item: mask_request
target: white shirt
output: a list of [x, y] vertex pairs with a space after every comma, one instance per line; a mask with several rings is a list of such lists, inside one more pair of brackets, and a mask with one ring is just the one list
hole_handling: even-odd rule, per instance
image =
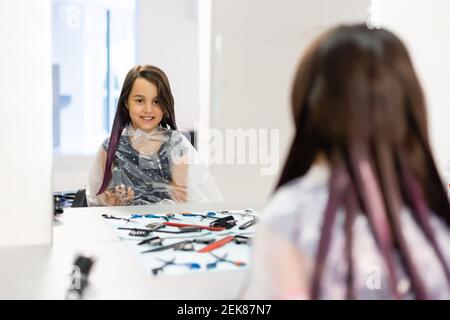
[[[328, 166], [314, 165], [304, 177], [298, 178], [281, 187], [269, 202], [264, 211], [255, 237], [251, 272], [245, 298], [252, 299], [277, 299], [308, 298], [322, 221], [329, 194], [328, 188], [329, 174]], [[353, 227], [353, 246], [354, 284], [356, 299], [388, 299], [392, 298], [384, 260], [380, 255], [365, 215], [358, 214]], [[410, 214], [409, 210], [405, 208], [401, 213], [402, 231], [408, 244], [414, 262], [431, 298], [436, 299], [450, 299], [450, 286], [445, 277], [443, 269], [435, 254]], [[345, 299], [346, 291], [347, 261], [345, 254], [344, 211], [339, 209], [334, 226], [331, 244], [328, 253], [322, 279], [321, 299]], [[450, 265], [450, 231], [443, 221], [433, 215], [430, 222], [441, 250]], [[399, 278], [398, 287], [401, 292], [408, 292], [409, 283], [397, 255], [395, 255]]]

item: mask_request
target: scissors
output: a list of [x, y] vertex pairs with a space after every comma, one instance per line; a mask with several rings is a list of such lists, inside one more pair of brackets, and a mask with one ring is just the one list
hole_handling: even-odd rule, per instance
[[215, 262], [209, 263], [206, 265], [207, 269], [211, 269], [216, 268], [218, 263], [221, 262], [225, 262], [230, 263], [234, 265], [239, 267], [244, 266], [247, 264], [241, 261], [234, 261], [226, 259], [228, 254], [228, 253], [225, 254], [221, 257], [210, 252], [210, 253], [216, 260]]
[[173, 259], [167, 260], [156, 258], [156, 259], [164, 263], [160, 267], [154, 268], [152, 269], [152, 273], [155, 275], [159, 274], [158, 273], [163, 271], [166, 266], [173, 265], [186, 266], [190, 269], [199, 269], [202, 267], [197, 263], [175, 263], [175, 257], [171, 258]]

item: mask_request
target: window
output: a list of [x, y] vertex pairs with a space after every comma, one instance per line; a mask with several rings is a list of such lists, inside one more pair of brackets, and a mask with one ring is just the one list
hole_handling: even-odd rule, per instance
[[54, 153], [69, 155], [73, 154], [82, 155], [88, 155], [96, 152], [101, 143], [110, 132], [122, 84], [127, 72], [136, 63], [136, 5], [135, 0], [53, 0], [52, 7], [52, 51], [53, 73], [53, 105]]

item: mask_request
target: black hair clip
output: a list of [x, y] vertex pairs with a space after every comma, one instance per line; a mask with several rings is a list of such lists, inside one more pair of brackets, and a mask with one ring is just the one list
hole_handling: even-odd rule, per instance
[[210, 223], [210, 227], [222, 227], [226, 229], [230, 229], [234, 227], [236, 225], [236, 221], [232, 215], [221, 218], [220, 218]]
[[251, 243], [251, 238], [249, 237], [244, 236], [240, 235], [236, 235], [234, 239], [234, 243], [235, 243], [239, 245], [240, 244], [246, 244], [250, 245]]
[[88, 257], [82, 255], [78, 255], [75, 259], [71, 276], [72, 279], [71, 284], [66, 294], [66, 300], [77, 300], [82, 298], [84, 291], [88, 285], [88, 277], [92, 268], [94, 264], [95, 260], [94, 258]]

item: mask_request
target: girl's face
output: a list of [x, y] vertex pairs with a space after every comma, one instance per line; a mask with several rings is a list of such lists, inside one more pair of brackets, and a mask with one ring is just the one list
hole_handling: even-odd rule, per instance
[[134, 83], [127, 101], [127, 106], [131, 120], [131, 123], [134, 129], [140, 129], [148, 133], [158, 127], [164, 116], [164, 112], [159, 100], [157, 87], [154, 84], [143, 78], [137, 78]]

